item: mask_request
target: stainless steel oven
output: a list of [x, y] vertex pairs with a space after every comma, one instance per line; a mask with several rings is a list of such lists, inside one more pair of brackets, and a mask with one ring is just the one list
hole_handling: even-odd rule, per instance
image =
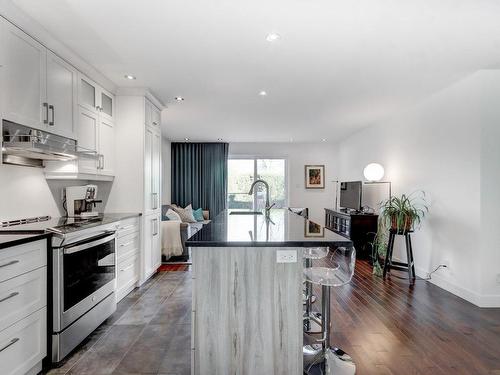
[[116, 299], [114, 294], [116, 287], [116, 236], [113, 228], [96, 228], [91, 231], [83, 231], [76, 236], [58, 239], [53, 242], [53, 257], [52, 262], [53, 277], [52, 281], [53, 289], [53, 305], [52, 362], [58, 362], [65, 356], [116, 310]]

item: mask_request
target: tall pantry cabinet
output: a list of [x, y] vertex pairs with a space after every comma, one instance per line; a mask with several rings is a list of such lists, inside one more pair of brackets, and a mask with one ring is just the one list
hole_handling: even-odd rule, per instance
[[120, 127], [120, 131], [115, 134], [116, 152], [115, 179], [107, 206], [109, 212], [119, 211], [142, 212], [142, 246], [144, 250], [141, 257], [141, 273], [140, 284], [156, 272], [161, 263], [161, 182], [161, 132], [160, 123], [162, 104], [147, 92], [139, 94], [135, 91], [131, 93], [119, 90], [116, 99], [116, 120]]

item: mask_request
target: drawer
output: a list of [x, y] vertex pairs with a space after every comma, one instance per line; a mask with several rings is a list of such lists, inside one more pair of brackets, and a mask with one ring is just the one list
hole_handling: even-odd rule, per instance
[[139, 258], [137, 254], [133, 256], [128, 258], [118, 263], [117, 286], [117, 290], [128, 287], [131, 283], [135, 283], [138, 279], [139, 271]]
[[140, 247], [140, 237], [139, 232], [135, 232], [122, 237], [118, 238], [117, 245], [117, 255], [118, 261], [126, 258], [139, 251]]
[[0, 332], [0, 362], [2, 365], [2, 375], [23, 375], [43, 359], [46, 355], [46, 328], [46, 307], [23, 319], [6, 329]]
[[0, 316], [0, 331], [47, 305], [47, 267], [43, 267], [8, 280], [4, 282], [0, 283], [0, 310], [2, 313]]
[[129, 218], [121, 221], [118, 227], [117, 234], [118, 238], [128, 235], [134, 232], [139, 232], [140, 230], [140, 217], [138, 216], [136, 217]]
[[0, 282], [4, 281], [22, 274], [47, 265], [47, 241], [44, 239], [0, 250]]

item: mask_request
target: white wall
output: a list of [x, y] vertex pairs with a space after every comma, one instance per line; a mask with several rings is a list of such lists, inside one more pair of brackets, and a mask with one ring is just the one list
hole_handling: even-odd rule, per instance
[[[327, 143], [231, 143], [229, 149], [229, 156], [243, 156], [272, 157], [283, 158], [287, 159], [288, 169], [288, 188], [289, 206], [296, 207], [308, 207], [311, 219], [320, 223], [324, 223], [324, 208], [333, 208], [335, 200], [335, 185], [332, 181], [337, 180], [338, 175], [337, 162], [335, 147]], [[305, 166], [310, 164], [315, 165], [325, 165], [325, 189], [305, 189]]]
[[8, 220], [47, 215], [55, 217], [60, 216], [58, 208], [44, 176], [42, 169], [16, 166], [0, 165], [0, 220]]
[[[432, 278], [434, 283], [478, 305], [500, 305], [500, 292], [497, 285], [492, 288], [494, 275], [499, 272], [499, 257], [498, 218], [492, 225], [489, 241], [482, 239], [485, 215], [490, 219], [499, 206], [498, 184], [500, 180], [498, 171], [499, 159], [498, 146], [500, 117], [498, 102], [500, 85], [498, 79], [493, 85], [490, 74], [479, 72], [434, 95], [418, 106], [359, 132], [339, 143], [340, 179], [361, 179], [364, 166], [370, 162], [378, 162], [385, 166], [387, 180], [393, 181], [393, 194], [409, 193], [421, 189], [427, 193], [430, 205], [430, 213], [421, 229], [413, 237], [417, 273], [422, 277], [440, 263], [449, 263], [449, 270], [439, 270]], [[488, 207], [495, 207], [491, 212], [481, 211], [481, 194], [491, 194], [495, 188], [496, 196], [488, 200]], [[491, 146], [487, 152], [481, 152], [481, 138]], [[489, 171], [494, 169], [496, 174], [480, 174], [481, 167]], [[483, 297], [485, 291], [493, 293], [487, 302]], [[491, 247], [487, 254], [481, 245]], [[485, 117], [486, 109], [494, 114]]]
[[162, 139], [162, 204], [171, 204], [171, 142], [164, 137]]
[[500, 218], [499, 214], [500, 202], [500, 109], [498, 103], [500, 96], [500, 71], [491, 70], [482, 73], [483, 87], [480, 105], [481, 121], [481, 266], [481, 291], [483, 306], [500, 306]]

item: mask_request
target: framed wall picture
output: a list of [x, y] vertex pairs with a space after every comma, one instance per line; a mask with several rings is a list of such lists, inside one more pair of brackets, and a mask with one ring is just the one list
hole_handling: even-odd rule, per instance
[[325, 228], [320, 225], [309, 220], [305, 220], [304, 237], [324, 237], [324, 229]]
[[305, 185], [307, 189], [325, 189], [325, 174], [324, 169], [325, 169], [324, 165], [305, 165]]

